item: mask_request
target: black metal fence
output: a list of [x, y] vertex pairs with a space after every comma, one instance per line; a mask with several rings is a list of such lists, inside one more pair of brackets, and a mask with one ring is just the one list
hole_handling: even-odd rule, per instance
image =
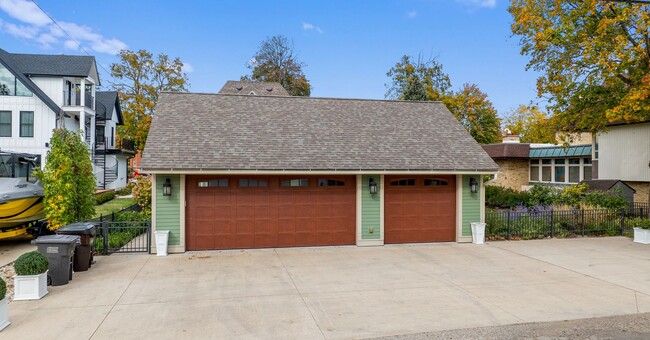
[[150, 253], [151, 245], [151, 220], [126, 220], [121, 213], [128, 212], [141, 212], [141, 207], [135, 204], [121, 210], [89, 220], [89, 222], [93, 222], [98, 223], [98, 228], [94, 242], [94, 249], [98, 254], [107, 255], [114, 253], [124, 253], [143, 252]]
[[138, 204], [134, 204], [130, 206], [122, 209], [116, 212], [113, 212], [109, 214], [105, 215], [101, 215], [92, 219], [88, 220], [90, 222], [100, 222], [113, 221], [117, 218], [115, 218], [116, 214], [119, 214], [125, 212], [139, 212], [143, 209]]
[[637, 218], [649, 218], [649, 209], [648, 204], [636, 204], [624, 209], [617, 210], [603, 209], [586, 209], [556, 210], [540, 208], [524, 209], [522, 211], [486, 211], [486, 238], [493, 240], [534, 239], [553, 237], [563, 238], [570, 237], [631, 235], [633, 231], [631, 220]]

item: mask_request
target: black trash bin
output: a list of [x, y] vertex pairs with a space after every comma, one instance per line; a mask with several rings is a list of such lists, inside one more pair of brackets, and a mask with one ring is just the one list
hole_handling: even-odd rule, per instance
[[80, 241], [80, 237], [72, 235], [49, 235], [42, 236], [32, 241], [33, 244], [37, 245], [38, 251], [46, 256], [49, 262], [48, 283], [54, 286], [65, 285], [72, 279], [73, 267], [72, 261], [75, 247]]
[[59, 228], [56, 232], [61, 235], [75, 235], [80, 237], [80, 244], [77, 245], [75, 249], [73, 264], [74, 271], [86, 271], [91, 267], [93, 260], [93, 253], [94, 249], [93, 244], [94, 238], [96, 234], [97, 225], [95, 223], [83, 222], [79, 222]]

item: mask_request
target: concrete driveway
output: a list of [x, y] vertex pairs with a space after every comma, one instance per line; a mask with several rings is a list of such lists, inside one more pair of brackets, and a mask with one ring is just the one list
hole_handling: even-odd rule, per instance
[[22, 237], [20, 238], [8, 239], [0, 240], [0, 267], [8, 264], [16, 260], [21, 254], [38, 249], [35, 245], [31, 245], [31, 237]]
[[76, 273], [71, 283], [61, 287], [50, 287], [50, 294], [38, 301], [17, 301], [9, 304], [11, 325], [1, 333], [2, 337], [17, 339], [116, 339], [243, 338], [318, 339], [359, 338], [464, 328], [650, 312], [650, 246], [632, 243], [627, 237], [497, 242], [482, 246], [455, 243], [406, 245], [362, 248], [339, 247], [193, 252], [165, 257], [142, 255], [113, 255], [99, 258], [89, 272]]

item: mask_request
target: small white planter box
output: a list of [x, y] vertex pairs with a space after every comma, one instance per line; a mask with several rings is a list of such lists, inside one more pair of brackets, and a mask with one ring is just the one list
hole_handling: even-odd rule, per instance
[[169, 231], [156, 231], [155, 234], [156, 246], [157, 256], [167, 256], [167, 252], [169, 235]]
[[5, 296], [4, 299], [0, 300], [0, 332], [10, 324], [8, 317], [8, 306], [7, 304], [8, 300], [8, 296]]
[[37, 300], [48, 294], [47, 283], [47, 272], [37, 275], [14, 276], [14, 301], [21, 300]]
[[471, 222], [472, 239], [472, 243], [480, 245], [484, 244], [486, 223], [476, 222], [472, 223]]
[[650, 244], [650, 229], [634, 228], [634, 238], [633, 242], [644, 244]]

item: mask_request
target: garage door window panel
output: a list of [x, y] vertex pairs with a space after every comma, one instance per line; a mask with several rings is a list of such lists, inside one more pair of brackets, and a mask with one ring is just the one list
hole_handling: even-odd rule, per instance
[[437, 178], [428, 178], [424, 179], [424, 186], [433, 187], [448, 186], [448, 180], [441, 179]]
[[268, 179], [239, 179], [238, 182], [238, 187], [243, 188], [264, 188], [268, 187]]
[[214, 187], [218, 187], [227, 188], [229, 185], [229, 180], [227, 179], [213, 179], [211, 180], [199, 180], [198, 183], [198, 187], [201, 188]]
[[305, 178], [299, 178], [295, 179], [291, 179], [283, 180], [280, 182], [280, 186], [283, 187], [308, 187], [309, 185], [309, 179]]
[[320, 187], [344, 187], [345, 185], [345, 181], [335, 179], [319, 178], [317, 184]]
[[390, 181], [390, 186], [395, 187], [412, 187], [416, 185], [416, 180], [413, 178], [406, 178], [402, 179], [398, 179]]

